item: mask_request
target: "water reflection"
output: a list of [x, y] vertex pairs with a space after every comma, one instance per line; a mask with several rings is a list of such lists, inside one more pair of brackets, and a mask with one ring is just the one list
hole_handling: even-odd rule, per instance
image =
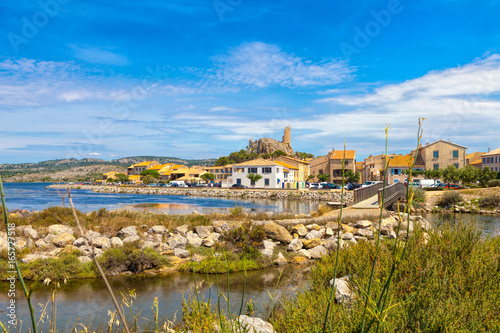
[[[111, 278], [110, 282], [116, 295], [120, 300], [121, 294], [128, 296], [130, 290], [135, 290], [136, 297], [133, 301], [133, 312], [144, 311], [141, 316], [141, 324], [147, 324], [152, 317], [150, 308], [155, 297], [158, 297], [160, 313], [160, 318], [179, 321], [182, 317], [181, 310], [182, 301], [189, 298], [194, 288], [194, 278], [193, 274], [174, 273], [166, 276], [158, 277], [148, 277], [132, 276]], [[60, 287], [57, 292], [57, 324], [60, 331], [70, 331], [77, 321], [86, 325], [92, 323], [104, 323], [109, 320], [108, 309], [113, 310], [113, 305], [103, 283], [100, 279], [89, 279], [87, 280], [73, 280]], [[271, 302], [269, 294], [274, 295], [275, 303], [279, 297], [284, 296], [288, 297], [294, 294], [296, 290], [306, 288], [311, 268], [300, 268], [288, 266], [284, 268], [270, 268], [258, 271], [247, 272], [247, 278], [243, 302], [244, 306], [251, 299], [257, 315], [264, 317], [269, 313]], [[243, 279], [242, 273], [229, 274], [229, 286], [226, 274], [214, 275], [203, 275], [197, 274], [195, 277], [199, 287], [199, 298], [207, 300], [211, 297], [214, 310], [217, 303], [217, 277], [219, 292], [227, 296], [229, 290], [231, 312], [239, 312], [242, 301]], [[35, 291], [33, 302], [37, 311], [37, 319], [43, 307], [51, 297], [51, 287], [39, 285]], [[19, 292], [16, 296], [18, 315], [25, 323], [29, 323], [24, 299]], [[7, 297], [8, 283], [0, 283], [0, 303], [5, 304], [9, 301]], [[224, 297], [220, 297], [221, 306], [227, 313], [227, 304]], [[3, 306], [0, 310], [0, 317], [7, 317]], [[50, 327], [46, 318], [44, 328]]]
[[454, 223], [463, 222], [469, 224], [475, 225], [483, 232], [485, 236], [492, 236], [490, 237], [500, 236], [500, 216], [488, 215], [472, 214], [468, 214], [432, 213], [431, 213], [421, 215], [428, 220], [435, 223], [447, 223], [445, 222]]

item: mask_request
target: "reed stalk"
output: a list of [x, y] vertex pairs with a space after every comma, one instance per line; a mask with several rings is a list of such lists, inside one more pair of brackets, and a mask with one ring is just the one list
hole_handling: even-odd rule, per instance
[[337, 274], [338, 267], [339, 255], [341, 248], [340, 238], [341, 230], [341, 222], [343, 210], [344, 197], [345, 175], [345, 161], [346, 143], [346, 139], [344, 142], [344, 149], [343, 158], [341, 162], [342, 164], [342, 177], [341, 200], [341, 205], [339, 215], [337, 221], [337, 251], [336, 255], [334, 272], [333, 277], [331, 281], [331, 290], [330, 295], [327, 306], [323, 327], [323, 333], [325, 333], [328, 321], [329, 314], [335, 291], [335, 281]]
[[[25, 283], [19, 267], [15, 253], [15, 248], [14, 243], [11, 236], [15, 232], [15, 226], [9, 224], [8, 219], [8, 212], [7, 207], [5, 202], [5, 198], [3, 188], [3, 183], [0, 175], [0, 193], [3, 210], [4, 217], [4, 221], [8, 240], [9, 248], [9, 261], [13, 261], [19, 280], [28, 303], [32, 325], [33, 332], [37, 333], [37, 325], [35, 317], [35, 312], [32, 303], [31, 298], [34, 287], [34, 285], [28, 290]], [[14, 229], [14, 232], [11, 232], [10, 229]]]
[[126, 332], [130, 333], [130, 331], [127, 324], [126, 319], [119, 305], [112, 289], [95, 255], [94, 248], [92, 240], [90, 240], [90, 244], [85, 234], [84, 233], [77, 215], [76, 210], [73, 203], [70, 191], [68, 188], [67, 193], [68, 198], [73, 214], [74, 218], [80, 233], [84, 240], [85, 244], [89, 250], [92, 258], [96, 266], [101, 277], [104, 282], [117, 311], [120, 318], [123, 323]]

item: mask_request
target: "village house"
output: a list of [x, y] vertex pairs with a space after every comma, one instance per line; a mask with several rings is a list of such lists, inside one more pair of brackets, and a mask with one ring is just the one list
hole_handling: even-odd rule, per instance
[[189, 182], [200, 182], [202, 179], [199, 177], [206, 172], [203, 168], [199, 167], [189, 167], [185, 166], [183, 167], [178, 169], [170, 173], [170, 180], [182, 181]]
[[369, 157], [364, 160], [364, 167], [361, 173], [361, 177], [363, 180], [363, 182], [370, 181], [378, 181], [383, 180], [383, 174], [385, 166], [385, 154], [380, 154], [375, 156], [370, 155]]
[[161, 180], [166, 181], [173, 180], [170, 178], [172, 178], [171, 174], [177, 170], [185, 167], [184, 165], [169, 163], [159, 170], [160, 178]]
[[358, 183], [363, 183], [365, 181], [363, 175], [365, 167], [364, 161], [360, 161], [362, 162], [356, 162], [356, 171], [359, 172], [360, 177], [358, 181]]
[[155, 166], [160, 165], [160, 163], [156, 161], [145, 161], [140, 163], [132, 165], [128, 167], [127, 174], [128, 176], [135, 175], [140, 175], [141, 172], [145, 170], [149, 169]]
[[442, 140], [438, 140], [419, 148], [419, 156], [421, 156], [426, 170], [431, 170], [444, 169], [453, 164], [456, 168], [463, 168], [466, 164], [466, 153], [467, 147], [448, 141]]
[[274, 161], [278, 163], [279, 162], [285, 163], [287, 165], [293, 168], [294, 172], [294, 180], [300, 182], [306, 182], [309, 175], [309, 170], [310, 162], [286, 156], [281, 156], [274, 158]]
[[112, 171], [113, 172], [104, 173], [103, 175], [102, 182], [105, 182], [109, 179], [115, 179], [117, 174], [121, 173], [120, 172]]
[[355, 150], [332, 150], [326, 155], [318, 157], [312, 160], [310, 164], [310, 173], [316, 177], [313, 179], [317, 180], [317, 175], [322, 174], [326, 174], [330, 175], [330, 182], [338, 183], [342, 183], [342, 161], [345, 157], [345, 162], [344, 169], [356, 172]]
[[486, 154], [483, 152], [473, 152], [475, 153], [468, 154], [466, 157], [466, 165], [470, 165], [478, 169], [482, 169], [482, 155]]
[[220, 183], [222, 188], [223, 187], [230, 187], [232, 184], [231, 179], [230, 179], [232, 175], [232, 166], [231, 164], [223, 166], [205, 167], [205, 170], [210, 173], [214, 174], [215, 178], [213, 183]]
[[[232, 184], [241, 184], [249, 187], [270, 188], [283, 188], [285, 181], [285, 169], [281, 164], [260, 158], [232, 165]], [[258, 174], [263, 177], [253, 184], [247, 176], [249, 174]]]
[[489, 150], [489, 152], [482, 155], [482, 167], [483, 169], [487, 167], [491, 170], [499, 172], [500, 170], [500, 148], [499, 148], [492, 151]]
[[[393, 184], [399, 182], [405, 182], [408, 177], [407, 173], [414, 160], [414, 155], [407, 154], [409, 155], [388, 155], [387, 178], [387, 184]], [[418, 156], [412, 170], [419, 171], [424, 170], [423, 160]]]

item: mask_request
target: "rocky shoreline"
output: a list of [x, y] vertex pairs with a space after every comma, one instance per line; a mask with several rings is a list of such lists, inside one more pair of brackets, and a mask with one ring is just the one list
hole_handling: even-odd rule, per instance
[[[109, 250], [121, 248], [128, 244], [139, 250], [149, 250], [167, 258], [172, 265], [154, 268], [145, 266], [142, 271], [152, 275], [166, 273], [176, 270], [182, 264], [190, 261], [201, 262], [206, 256], [197, 254], [196, 248], [217, 248], [230, 240], [229, 234], [232, 230], [243, 227], [239, 222], [215, 221], [208, 225], [196, 226], [182, 225], [169, 230], [165, 225], [144, 226], [128, 226], [115, 233], [110, 233], [87, 230], [84, 237], [79, 236], [76, 228], [62, 224], [53, 224], [46, 228], [35, 228], [30, 225], [16, 227], [15, 247], [17, 253], [21, 253], [20, 262], [27, 264], [37, 260], [59, 259], [62, 254], [77, 253], [77, 260], [81, 263], [91, 263], [91, 253], [85, 244], [85, 238], [93, 245], [96, 257], [101, 257]], [[256, 247], [263, 257], [276, 265], [297, 264], [306, 264], [347, 246], [354, 246], [360, 241], [374, 241], [379, 231], [382, 238], [393, 239], [397, 237], [396, 231], [399, 221], [397, 214], [393, 214], [382, 220], [382, 227], [378, 231], [378, 222], [363, 220], [341, 225], [339, 230], [337, 223], [332, 217], [321, 226], [315, 223], [301, 224], [305, 220], [271, 221], [252, 221], [250, 229], [259, 226], [265, 234], [264, 238]], [[431, 230], [431, 224], [420, 216], [410, 216], [409, 221], [405, 216], [401, 222], [400, 237], [406, 237], [406, 230], [413, 231], [417, 224], [425, 231]], [[118, 267], [106, 273], [111, 276], [136, 273], [127, 271], [125, 266]], [[0, 251], [6, 251], [8, 246], [6, 232], [0, 232]], [[340, 232], [340, 243], [336, 240]], [[237, 247], [238, 243], [231, 245]], [[323, 217], [322, 221], [328, 220]]]
[[[274, 199], [279, 200], [285, 199], [290, 200], [308, 200], [341, 202], [341, 192], [332, 190], [328, 191], [292, 190], [272, 190], [250, 189], [243, 189], [207, 188], [175, 188], [153, 187], [106, 186], [98, 185], [61, 185], [53, 184], [46, 188], [66, 189], [79, 190], [79, 189], [90, 190], [97, 193], [115, 193], [138, 194], [165, 195], [181, 195], [207, 197], [230, 198]], [[344, 191], [344, 201], [348, 206], [353, 200], [353, 191]]]

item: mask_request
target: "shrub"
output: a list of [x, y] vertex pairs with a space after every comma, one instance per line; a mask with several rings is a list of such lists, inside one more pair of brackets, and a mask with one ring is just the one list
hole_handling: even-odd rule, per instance
[[240, 253], [242, 258], [255, 259], [261, 257], [261, 253], [256, 249], [261, 245], [262, 241], [267, 237], [262, 225], [253, 225], [249, 222], [241, 223], [238, 227], [230, 229], [223, 236], [226, 243], [226, 247], [229, 247], [229, 250]]
[[117, 248], [109, 249], [99, 258], [99, 262], [106, 274], [115, 275], [124, 271], [129, 271], [133, 273], [138, 273], [148, 269], [160, 267], [168, 264], [167, 259], [151, 249], [143, 249], [145, 250], [136, 249], [133, 243], [128, 243], [122, 248]]
[[420, 188], [416, 188], [412, 190], [414, 191], [413, 201], [417, 203], [421, 203], [425, 202], [426, 191], [424, 189]]
[[445, 191], [441, 197], [437, 202], [437, 206], [448, 208], [462, 201], [463, 201], [463, 199], [459, 192], [454, 191], [452, 190], [448, 190], [450, 191]]
[[493, 208], [499, 206], [500, 206], [500, 195], [496, 194], [491, 194], [493, 195], [488, 195], [479, 199], [479, 206], [483, 208]]
[[488, 187], [499, 187], [500, 185], [500, 179], [495, 179], [488, 181]]

